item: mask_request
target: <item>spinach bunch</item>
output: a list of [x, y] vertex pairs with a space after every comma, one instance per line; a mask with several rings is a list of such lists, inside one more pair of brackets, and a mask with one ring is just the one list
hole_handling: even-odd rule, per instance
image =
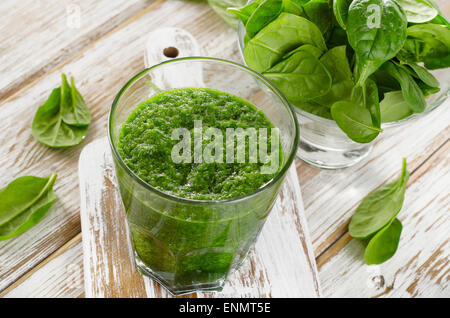
[[46, 178], [42, 178], [31, 176], [27, 176], [21, 177], [13, 181], [5, 187], [0, 190], [0, 240], [5, 240], [18, 235], [24, 232], [38, 223], [46, 214], [54, 203], [56, 197], [53, 191], [53, 186], [57, 176], [56, 174], [53, 174]]
[[32, 135], [40, 142], [49, 147], [58, 148], [73, 146], [78, 144], [84, 139], [87, 134], [91, 118], [90, 112], [82, 96], [75, 86], [73, 77], [72, 76], [70, 86], [64, 73], [62, 75], [62, 85], [54, 89], [45, 103], [38, 108], [32, 123]]
[[293, 105], [315, 115], [334, 120], [346, 135], [356, 142], [367, 143], [375, 139], [382, 130], [381, 123], [403, 119], [426, 108], [426, 97], [439, 91], [439, 83], [428, 70], [450, 67], [450, 25], [432, 0], [257, 0], [239, 8], [228, 8], [229, 12], [234, 13], [244, 25], [246, 30], [243, 53], [246, 64], [270, 79], [282, 90]]
[[402, 208], [406, 186], [409, 176], [407, 169], [406, 159], [403, 158], [402, 170], [400, 178], [395, 181], [384, 186], [366, 196], [356, 210], [349, 224], [349, 234], [353, 237], [368, 242], [366, 248], [364, 257], [367, 264], [379, 264], [384, 262], [393, 256], [397, 249], [402, 229], [402, 224], [396, 217]]

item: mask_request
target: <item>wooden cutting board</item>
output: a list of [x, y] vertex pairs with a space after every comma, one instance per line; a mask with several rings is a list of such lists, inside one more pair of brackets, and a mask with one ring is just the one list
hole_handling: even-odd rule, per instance
[[[120, 196], [108, 140], [103, 138], [91, 143], [84, 148], [79, 158], [79, 171], [81, 202], [81, 218], [84, 260], [85, 297], [172, 297], [169, 293], [156, 282], [139, 274], [136, 270], [125, 215]], [[320, 297], [320, 289], [316, 265], [307, 227], [296, 169], [294, 164], [289, 169], [281, 191], [255, 246], [242, 266], [236, 271], [230, 274], [223, 291], [219, 293], [212, 292], [191, 294], [190, 296], [205, 297]]]
[[[141, 276], [136, 269], [124, 211], [119, 192], [111, 155], [107, 138], [102, 138], [95, 141], [85, 147], [80, 155], [79, 168], [81, 199], [81, 217], [84, 257], [85, 293], [87, 297], [170, 297], [170, 294], [157, 283], [146, 277]], [[289, 170], [279, 196], [258, 240], [254, 249], [239, 270], [231, 274], [222, 293], [196, 293], [196, 297], [320, 297], [320, 290], [316, 265], [306, 223], [296, 169], [293, 165]], [[179, 28], [162, 28], [149, 34], [145, 46], [145, 63], [147, 67], [171, 58], [164, 54], [164, 49], [171, 47], [177, 48], [178, 57], [201, 55], [201, 49], [192, 35]], [[183, 87], [183, 78], [195, 79], [199, 87], [203, 87], [202, 70], [190, 67], [185, 70], [186, 76], [179, 76], [183, 69], [178, 68], [176, 74], [164, 73], [159, 80], [177, 81], [179, 87]]]

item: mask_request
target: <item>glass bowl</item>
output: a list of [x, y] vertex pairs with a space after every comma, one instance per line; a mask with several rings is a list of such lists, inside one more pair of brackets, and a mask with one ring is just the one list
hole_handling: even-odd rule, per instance
[[[335, 121], [318, 116], [305, 111], [297, 107], [294, 107], [300, 127], [300, 135], [297, 156], [304, 161], [316, 167], [328, 169], [338, 169], [352, 166], [359, 162], [368, 156], [373, 146], [373, 142], [364, 144], [355, 142], [349, 138], [337, 125]], [[439, 80], [441, 87], [441, 91], [426, 98], [427, 106], [424, 112], [414, 114], [401, 120], [382, 124], [382, 129], [386, 130], [390, 128], [405, 125], [422, 117], [427, 115], [444, 103], [444, 102], [450, 95], [450, 71], [447, 69], [441, 69], [430, 72]], [[243, 23], [239, 21], [238, 28], [238, 44], [242, 60], [245, 63], [243, 55], [245, 30]], [[376, 138], [382, 138], [382, 133]]]
[[[119, 91], [112, 105], [108, 120], [109, 138], [122, 198], [133, 243], [137, 267], [140, 272], [156, 280], [175, 295], [196, 291], [221, 290], [229, 273], [240, 265], [255, 242], [268, 215], [271, 210], [287, 171], [295, 156], [299, 137], [299, 129], [295, 113], [285, 97], [274, 85], [255, 71], [236, 63], [214, 58], [191, 57], [169, 60], [144, 70], [135, 76]], [[161, 191], [142, 180], [124, 163], [117, 150], [120, 129], [136, 106], [162, 91], [194, 87], [203, 87], [212, 88], [238, 96], [250, 102], [257, 108], [263, 111], [267, 117], [278, 130], [283, 154], [283, 163], [273, 179], [255, 191], [244, 196], [221, 200], [194, 200], [177, 197]]]

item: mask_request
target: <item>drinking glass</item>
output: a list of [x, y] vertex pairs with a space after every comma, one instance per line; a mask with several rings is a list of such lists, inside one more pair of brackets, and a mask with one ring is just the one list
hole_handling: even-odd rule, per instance
[[[121, 195], [133, 244], [137, 267], [140, 272], [156, 280], [175, 295], [198, 291], [214, 290], [219, 292], [223, 287], [228, 274], [242, 263], [249, 250], [254, 244], [268, 215], [271, 210], [287, 171], [295, 156], [299, 137], [299, 130], [295, 113], [285, 97], [275, 86], [258, 73], [237, 63], [213, 58], [192, 57], [169, 60], [144, 70], [132, 78], [118, 93], [113, 103], [109, 117], [109, 139], [115, 165]], [[232, 94], [248, 101], [264, 113], [278, 131], [283, 155], [282, 165], [273, 179], [255, 191], [244, 196], [221, 200], [194, 200], [173, 196], [150, 185], [137, 176], [124, 162], [117, 150], [121, 126], [138, 105], [162, 91], [184, 88], [201, 88], [211, 88]]]

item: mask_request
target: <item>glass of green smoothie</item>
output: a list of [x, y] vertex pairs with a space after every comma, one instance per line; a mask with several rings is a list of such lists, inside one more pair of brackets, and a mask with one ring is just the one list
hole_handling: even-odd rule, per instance
[[198, 291], [221, 291], [228, 274], [239, 266], [253, 246], [276, 199], [282, 182], [296, 154], [299, 132], [296, 115], [285, 97], [273, 84], [258, 73], [240, 64], [215, 58], [191, 57], [167, 61], [144, 70], [132, 78], [117, 94], [109, 115], [109, 138], [122, 198], [134, 249], [137, 267], [140, 272], [156, 280], [175, 295]]

